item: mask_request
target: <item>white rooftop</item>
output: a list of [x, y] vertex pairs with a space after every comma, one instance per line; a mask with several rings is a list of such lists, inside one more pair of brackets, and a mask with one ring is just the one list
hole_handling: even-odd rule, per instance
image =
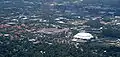
[[92, 34], [88, 33], [77, 33], [74, 37], [74, 38], [85, 39], [89, 39], [93, 38]]

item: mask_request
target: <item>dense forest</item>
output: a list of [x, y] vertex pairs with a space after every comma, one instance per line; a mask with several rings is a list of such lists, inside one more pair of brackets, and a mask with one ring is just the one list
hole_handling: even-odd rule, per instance
[[20, 40], [22, 41], [14, 40], [10, 40], [6, 38], [2, 39], [4, 38], [0, 38], [0, 57], [108, 57], [112, 56], [113, 57], [119, 57], [120, 55], [120, 51], [119, 53], [120, 48], [118, 47], [105, 45], [98, 43], [81, 43], [77, 46], [80, 48], [77, 48], [73, 45], [75, 44], [62, 44], [54, 43], [53, 45], [45, 44], [47, 43], [34, 44], [31, 42], [30, 42], [26, 39]]

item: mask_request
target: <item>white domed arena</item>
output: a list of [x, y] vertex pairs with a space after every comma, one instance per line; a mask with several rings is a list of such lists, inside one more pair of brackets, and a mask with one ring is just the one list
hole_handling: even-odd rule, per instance
[[72, 37], [74, 37], [75, 38], [71, 40], [73, 41], [84, 40], [89, 40], [93, 38], [93, 35], [89, 33], [78, 33]]

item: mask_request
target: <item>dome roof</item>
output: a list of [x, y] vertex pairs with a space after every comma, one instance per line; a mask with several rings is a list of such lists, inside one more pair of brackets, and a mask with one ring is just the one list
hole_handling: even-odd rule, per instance
[[77, 33], [74, 37], [74, 38], [85, 39], [90, 39], [94, 37], [89, 33]]

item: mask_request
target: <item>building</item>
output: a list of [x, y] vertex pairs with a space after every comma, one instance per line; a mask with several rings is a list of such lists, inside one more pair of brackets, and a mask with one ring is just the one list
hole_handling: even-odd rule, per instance
[[69, 28], [43, 28], [36, 30], [36, 33], [39, 33], [48, 37], [64, 37], [68, 36], [68, 32], [70, 32]]
[[94, 38], [92, 34], [88, 33], [78, 33], [72, 37], [74, 37], [74, 39], [72, 39], [72, 41], [77, 42], [86, 42], [91, 39]]
[[53, 34], [65, 33], [66, 34], [69, 30], [69, 28], [57, 29], [59, 28], [44, 28], [39, 30], [36, 32], [47, 34], [52, 34], [55, 35]]

